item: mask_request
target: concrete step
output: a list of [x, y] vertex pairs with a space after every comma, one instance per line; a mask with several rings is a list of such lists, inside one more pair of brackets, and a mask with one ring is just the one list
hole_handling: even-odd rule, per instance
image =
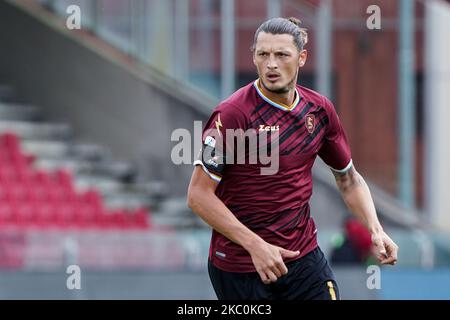
[[153, 205], [153, 201], [146, 195], [142, 194], [138, 194], [133, 192], [117, 192], [113, 194], [108, 194], [104, 196], [104, 200], [107, 207], [113, 209], [120, 209], [124, 208], [131, 209], [136, 209], [144, 207], [150, 207]]
[[21, 145], [24, 152], [36, 156], [38, 161], [40, 158], [49, 159], [61, 159], [65, 158], [69, 155], [70, 147], [68, 143], [57, 141], [48, 141], [42, 140], [44, 141], [34, 140], [24, 140]]
[[67, 140], [73, 137], [72, 127], [68, 124], [62, 123], [48, 123], [38, 122], [16, 121], [0, 120], [0, 133], [10, 132], [14, 133], [24, 140]]
[[[167, 183], [163, 181], [147, 181], [145, 182], [138, 182], [133, 184], [131, 188], [132, 188], [134, 192], [145, 194], [149, 195], [152, 198], [154, 202], [159, 202], [167, 199], [168, 195], [170, 194], [170, 190]], [[185, 202], [183, 206], [186, 206]]]
[[72, 172], [73, 174], [90, 172], [92, 167], [91, 163], [87, 161], [79, 160], [66, 157], [58, 157], [54, 158], [45, 156], [41, 156], [35, 161], [34, 165], [39, 168], [49, 171], [54, 171], [60, 169], [66, 170]]
[[160, 202], [156, 209], [153, 212], [152, 216], [153, 220], [159, 224], [166, 225], [170, 225], [180, 229], [187, 228], [204, 228], [208, 227], [206, 223], [190, 210], [187, 205], [187, 200], [184, 196], [180, 198], [170, 198]]
[[135, 173], [134, 168], [129, 164], [124, 162], [106, 161], [91, 161], [83, 159], [78, 159], [74, 157], [63, 156], [59, 157], [49, 157], [45, 154], [41, 153], [40, 157], [35, 162], [36, 166], [43, 169], [53, 171], [51, 170], [64, 169], [72, 172], [75, 174], [90, 174], [107, 176], [119, 180], [128, 181]]
[[30, 105], [26, 105], [13, 103], [4, 103], [0, 102], [0, 119], [4, 120], [21, 121], [30, 121], [34, 122], [42, 119], [41, 116], [41, 111], [38, 107]]
[[123, 184], [118, 181], [108, 177], [89, 174], [79, 174], [74, 177], [75, 179], [74, 183], [77, 190], [82, 191], [86, 191], [93, 188], [97, 190], [105, 196], [111, 195], [112, 196], [117, 193], [122, 192], [123, 188]]
[[136, 172], [135, 168], [129, 163], [124, 161], [102, 161], [100, 162], [92, 162], [91, 165], [90, 172], [95, 174], [106, 175], [118, 180], [131, 180], [135, 178]]
[[[111, 154], [107, 148], [92, 144], [80, 143], [68, 141], [24, 139], [21, 144], [23, 150], [28, 153], [35, 155], [41, 162], [44, 166], [54, 167], [60, 164], [77, 167], [81, 162], [80, 166], [86, 170], [98, 170], [106, 173], [110, 171], [112, 172], [125, 171], [125, 166], [121, 165], [115, 165], [113, 160], [111, 160]], [[111, 166], [117, 166], [116, 168], [112, 167], [108, 168], [107, 163]], [[105, 168], [101, 165], [105, 164]]]
[[112, 161], [113, 157], [109, 149], [105, 147], [96, 144], [85, 142], [76, 142], [71, 145], [71, 151], [70, 155], [74, 158], [78, 159], [82, 159], [90, 161], [108, 161], [108, 160]]

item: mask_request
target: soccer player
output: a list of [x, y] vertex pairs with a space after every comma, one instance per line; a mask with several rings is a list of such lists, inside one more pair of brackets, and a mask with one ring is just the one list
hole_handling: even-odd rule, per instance
[[[307, 42], [307, 33], [296, 18], [273, 18], [263, 23], [256, 31], [252, 48], [253, 60], [258, 72], [258, 79], [235, 92], [216, 107], [204, 129], [203, 138], [203, 149], [195, 166], [188, 192], [188, 206], [213, 228], [208, 265], [209, 275], [214, 289], [219, 299], [339, 299], [339, 291], [332, 271], [317, 242], [316, 228], [310, 213], [309, 200], [312, 193], [312, 165], [319, 155], [331, 169], [341, 194], [350, 211], [362, 220], [369, 230], [381, 264], [396, 264], [398, 247], [384, 231], [378, 219], [368, 186], [353, 164], [350, 149], [342, 126], [332, 103], [325, 97], [310, 89], [297, 85], [298, 72], [305, 64], [308, 55], [304, 47]], [[252, 130], [258, 135], [265, 134], [271, 142], [277, 141], [278, 150], [270, 150], [278, 156], [278, 170], [273, 174], [262, 174], [261, 168], [267, 165], [259, 161], [251, 163], [247, 161], [255, 151], [250, 148], [245, 149], [244, 163], [234, 160], [226, 155], [239, 149], [239, 144], [231, 144], [231, 139], [225, 138], [234, 130], [245, 134]]]

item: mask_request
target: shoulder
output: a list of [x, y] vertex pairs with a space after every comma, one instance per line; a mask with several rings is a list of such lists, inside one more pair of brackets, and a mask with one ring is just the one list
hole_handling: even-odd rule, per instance
[[253, 109], [256, 102], [255, 95], [255, 90], [252, 82], [236, 91], [226, 99], [220, 102], [218, 106], [214, 110], [218, 112], [236, 116], [237, 117], [243, 117], [247, 118]]
[[335, 112], [335, 109], [333, 103], [325, 96], [309, 88], [304, 87], [299, 85], [297, 85], [297, 89], [301, 97], [306, 101], [312, 103], [317, 106], [323, 108], [324, 108], [327, 113], [334, 112]]

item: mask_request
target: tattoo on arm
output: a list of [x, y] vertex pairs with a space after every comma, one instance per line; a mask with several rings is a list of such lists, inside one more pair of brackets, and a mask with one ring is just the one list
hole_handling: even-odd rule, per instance
[[361, 177], [358, 173], [353, 166], [345, 173], [340, 173], [332, 170], [333, 173], [335, 177], [337, 185], [339, 189], [342, 193], [345, 193], [351, 190], [356, 187], [363, 185], [363, 181]]

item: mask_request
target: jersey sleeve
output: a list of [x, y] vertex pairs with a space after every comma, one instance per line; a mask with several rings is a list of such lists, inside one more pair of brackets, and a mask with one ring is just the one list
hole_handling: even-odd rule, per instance
[[324, 141], [318, 153], [318, 154], [327, 165], [334, 171], [341, 173], [347, 172], [353, 166], [350, 148], [343, 128], [339, 118], [333, 105], [329, 100], [325, 98], [324, 105], [327, 112], [329, 121], [328, 122], [327, 130], [325, 134]]
[[198, 158], [194, 163], [195, 166], [199, 165], [210, 177], [217, 182], [220, 182], [224, 173], [226, 165], [226, 155], [228, 149], [226, 135], [228, 130], [236, 130], [240, 129], [245, 130], [246, 123], [244, 114], [236, 106], [225, 103], [221, 103], [213, 112], [206, 124], [203, 130], [202, 137], [202, 148], [200, 151]]

